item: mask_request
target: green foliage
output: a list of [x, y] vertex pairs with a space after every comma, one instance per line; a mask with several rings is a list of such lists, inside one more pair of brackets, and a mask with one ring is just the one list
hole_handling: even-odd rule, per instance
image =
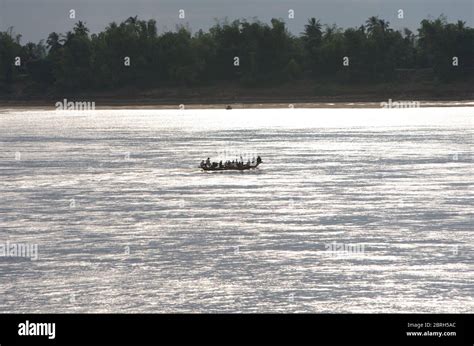
[[[285, 82], [306, 79], [336, 83], [366, 83], [389, 82], [397, 79], [397, 70], [433, 69], [437, 82], [446, 82], [473, 78], [474, 64], [474, 29], [467, 27], [464, 22], [450, 23], [443, 17], [433, 20], [422, 20], [417, 36], [409, 30], [397, 31], [390, 28], [390, 23], [376, 17], [370, 17], [363, 26], [343, 30], [335, 25], [325, 27], [315, 18], [309, 19], [299, 37], [290, 35], [283, 20], [274, 19], [268, 24], [258, 21], [236, 20], [232, 22], [217, 22], [207, 33], [201, 30], [194, 34], [186, 26], [179, 26], [175, 30], [159, 34], [154, 20], [139, 20], [135, 15], [120, 23], [110, 23], [102, 32], [90, 35], [85, 23], [79, 21], [66, 35], [51, 33], [45, 42], [20, 44], [20, 36], [15, 36], [12, 29], [0, 33], [0, 90], [10, 92], [15, 84], [26, 81], [44, 90], [73, 91], [101, 90], [125, 87], [149, 88], [176, 85], [189, 85], [196, 86], [222, 82], [240, 83], [247, 86], [272, 85]], [[351, 66], [345, 67], [342, 63], [345, 56], [349, 57]], [[458, 57], [460, 66], [454, 67], [451, 62], [454, 56]], [[22, 66], [14, 66], [14, 59], [21, 56]], [[130, 66], [126, 66], [123, 60], [130, 57]], [[239, 66], [234, 65], [235, 57], [239, 58]]]
[[9, 28], [6, 32], [0, 32], [0, 83], [2, 83], [2, 89], [9, 91], [15, 78], [18, 73], [18, 69], [14, 69], [14, 61], [15, 57], [19, 56], [21, 51], [21, 47], [20, 43], [21, 35], [13, 35], [13, 28]]
[[[418, 58], [422, 67], [433, 67], [438, 78], [442, 81], [447, 81], [464, 78], [470, 73], [474, 67], [474, 29], [466, 27], [464, 22], [459, 21], [455, 24], [448, 23], [445, 17], [442, 16], [435, 20], [423, 20], [419, 29], [419, 41]], [[455, 55], [460, 61], [460, 68], [454, 68], [452, 65], [452, 59]]]

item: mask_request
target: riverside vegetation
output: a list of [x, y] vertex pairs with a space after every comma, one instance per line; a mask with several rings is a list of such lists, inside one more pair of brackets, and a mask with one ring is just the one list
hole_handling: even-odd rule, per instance
[[242, 95], [273, 89], [269, 97], [300, 95], [348, 95], [364, 92], [379, 94], [385, 89], [379, 85], [390, 86], [387, 90], [398, 90], [401, 85], [415, 91], [426, 89], [429, 93], [440, 87], [458, 94], [474, 81], [474, 30], [461, 21], [450, 23], [442, 16], [433, 20], [422, 20], [416, 34], [408, 29], [399, 31], [392, 29], [387, 21], [374, 16], [358, 27], [343, 29], [335, 25], [323, 25], [315, 18], [310, 18], [300, 34], [295, 36], [287, 30], [284, 20], [272, 19], [269, 24], [258, 21], [239, 20], [218, 22], [206, 32], [200, 30], [193, 34], [187, 26], [177, 26], [176, 30], [158, 33], [155, 19], [141, 20], [131, 17], [120, 23], [111, 22], [102, 32], [91, 34], [85, 23], [80, 21], [66, 34], [53, 33], [38, 43], [21, 44], [21, 35], [15, 34], [13, 28], [0, 33], [0, 99], [19, 99], [23, 98], [74, 95], [117, 95], [125, 91], [126, 95], [153, 94], [152, 90], [188, 90], [188, 94], [197, 93], [200, 97], [207, 96], [210, 101], [221, 89], [240, 90]]

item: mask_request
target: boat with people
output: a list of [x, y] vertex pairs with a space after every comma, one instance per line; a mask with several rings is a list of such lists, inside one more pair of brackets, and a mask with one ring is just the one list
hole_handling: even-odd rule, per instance
[[217, 162], [211, 162], [210, 158], [201, 161], [200, 168], [205, 171], [219, 171], [236, 170], [241, 171], [255, 169], [263, 162], [260, 156], [255, 159], [254, 157], [251, 162], [250, 159], [246, 162], [242, 160], [234, 160], [232, 161], [228, 160], [224, 162], [223, 161]]

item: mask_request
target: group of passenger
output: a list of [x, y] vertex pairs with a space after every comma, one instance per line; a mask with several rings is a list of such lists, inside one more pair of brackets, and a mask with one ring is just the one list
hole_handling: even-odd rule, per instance
[[258, 163], [258, 164], [262, 162], [260, 157], [259, 155], [255, 161], [255, 157], [253, 157], [252, 162], [249, 158], [245, 164], [244, 161], [241, 156], [239, 160], [231, 160], [233, 161], [228, 160], [224, 162], [222, 160], [219, 162], [211, 162], [210, 158], [207, 158], [207, 160], [202, 160], [200, 166], [202, 168], [214, 168], [225, 169], [225, 168], [229, 169], [234, 168], [234, 169], [245, 168], [249, 168], [252, 164], [252, 166], [256, 164], [254, 163]]

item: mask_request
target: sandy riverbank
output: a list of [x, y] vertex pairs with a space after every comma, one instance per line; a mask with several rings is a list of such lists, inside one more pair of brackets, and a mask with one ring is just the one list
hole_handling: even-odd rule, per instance
[[131, 87], [114, 90], [104, 91], [92, 91], [81, 93], [70, 93], [59, 91], [31, 94], [14, 93], [9, 95], [0, 95], [0, 108], [37, 108], [54, 110], [56, 102], [62, 102], [66, 99], [73, 102], [95, 102], [95, 109], [178, 109], [181, 104], [187, 109], [225, 109], [228, 104], [234, 109], [259, 108], [289, 108], [293, 106], [297, 108], [378, 108], [382, 107], [382, 102], [396, 101], [411, 102], [419, 102], [421, 107], [440, 106], [459, 106], [474, 105], [474, 91], [469, 83], [442, 84], [428, 83], [400, 83], [368, 85], [353, 85], [317, 84], [306, 81], [299, 81], [287, 85], [249, 88], [238, 85], [225, 84], [202, 87], [165, 87], [154, 89], [139, 90]]
[[[229, 105], [234, 109], [262, 109], [301, 108], [381, 108], [388, 107], [380, 102], [343, 102], [339, 101], [331, 102], [282, 102], [278, 103], [272, 102], [261, 102], [255, 103], [249, 102], [197, 103], [193, 102], [185, 103], [169, 103], [155, 102], [148, 100], [144, 101], [122, 100], [101, 100], [95, 101], [95, 109], [188, 109], [224, 109]], [[52, 101], [36, 101], [0, 101], [0, 109], [25, 109], [48, 110], [56, 110], [56, 102]], [[420, 107], [459, 107], [474, 106], [474, 100], [442, 101], [423, 100], [418, 102]], [[392, 100], [392, 104], [391, 108], [409, 108], [406, 104], [403, 106], [398, 106], [397, 102], [405, 102], [405, 100]], [[70, 101], [80, 101], [76, 99], [71, 99]]]

